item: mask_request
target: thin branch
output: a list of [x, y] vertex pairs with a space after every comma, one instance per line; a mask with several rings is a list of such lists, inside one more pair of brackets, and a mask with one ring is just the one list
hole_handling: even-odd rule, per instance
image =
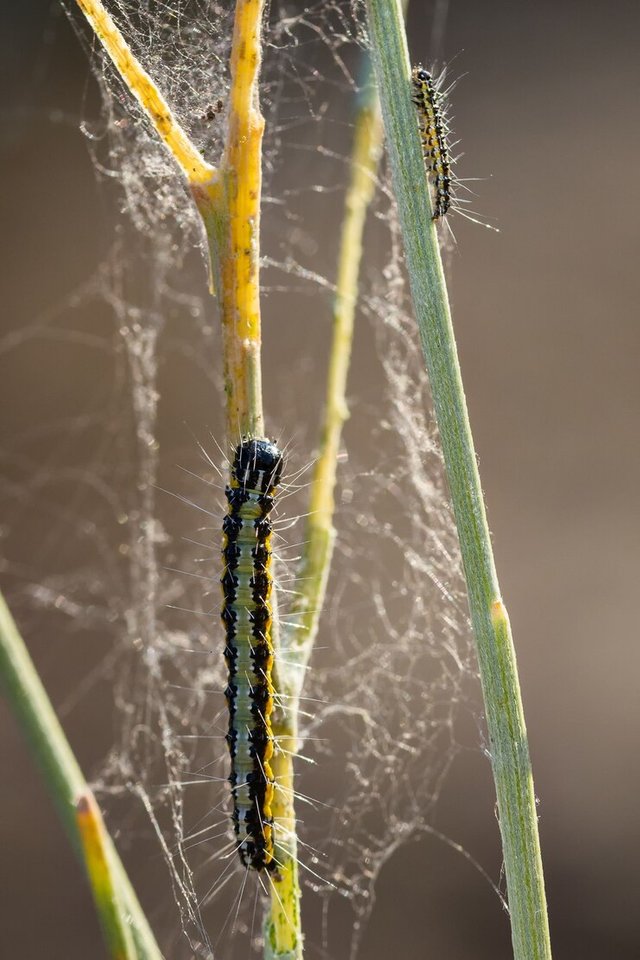
[[367, 12], [393, 181], [401, 225], [415, 313], [430, 382], [462, 554], [484, 698], [503, 849], [515, 960], [550, 960], [551, 954], [534, 788], [515, 655], [507, 613], [501, 599], [463, 387], [444, 276], [425, 174], [415, 112], [411, 101], [409, 56], [399, 0], [367, 0]]
[[108, 850], [108, 837], [99, 808], [91, 791], [87, 790], [76, 801], [76, 818], [83, 849], [87, 874], [109, 952], [113, 960], [137, 960], [131, 930], [125, 918], [126, 912], [118, 894], [117, 885]]
[[353, 147], [350, 162], [350, 182], [346, 193], [339, 251], [336, 290], [333, 312], [333, 332], [326, 391], [326, 402], [320, 440], [320, 448], [312, 479], [308, 518], [302, 539], [305, 545], [299, 572], [300, 587], [291, 609], [291, 619], [297, 626], [286, 637], [287, 662], [293, 664], [291, 679], [297, 688], [288, 693], [299, 693], [303, 675], [314, 643], [325, 594], [335, 538], [333, 523], [337, 461], [343, 426], [348, 414], [346, 389], [351, 353], [366, 214], [374, 193], [383, 132], [377, 95], [368, 67], [355, 118]]
[[130, 91], [138, 101], [184, 173], [191, 185], [209, 183], [215, 175], [215, 168], [206, 162], [173, 115], [169, 106], [151, 78], [137, 60], [111, 16], [99, 0], [76, 0], [79, 6]]
[[[80, 797], [85, 796], [89, 789], [33, 664], [4, 598], [0, 595], [0, 675], [8, 701], [40, 767], [73, 847], [81, 860], [86, 863], [76, 816], [76, 805]], [[161, 960], [162, 956], [132, 886], [110, 838], [104, 837], [104, 851], [110, 862], [113, 882], [119, 901], [123, 906], [132, 930], [138, 960]]]
[[279, 900], [272, 899], [272, 908], [265, 927], [265, 956], [271, 960], [279, 955], [271, 947], [277, 942], [287, 945], [285, 938], [289, 935], [290, 957], [295, 958], [302, 956], [302, 939], [294, 940], [290, 933], [300, 912], [294, 797], [294, 758], [298, 749], [297, 726], [298, 704], [305, 668], [313, 647], [326, 588], [335, 537], [333, 523], [336, 468], [343, 424], [348, 415], [346, 388], [351, 351], [364, 227], [368, 207], [374, 194], [378, 161], [381, 148], [382, 128], [375, 90], [367, 80], [357, 109], [351, 163], [351, 177], [345, 200], [338, 264], [338, 275], [333, 314], [333, 334], [326, 393], [327, 397], [320, 442], [320, 450], [312, 481], [309, 512], [304, 534], [305, 548], [299, 573], [300, 589], [292, 608], [291, 617], [297, 629], [288, 631], [284, 639], [286, 667], [274, 670], [275, 687], [287, 695], [272, 716], [273, 733], [279, 747], [271, 762], [278, 787], [275, 793], [273, 807], [274, 817], [284, 838], [279, 844], [285, 850], [283, 880], [277, 882]]

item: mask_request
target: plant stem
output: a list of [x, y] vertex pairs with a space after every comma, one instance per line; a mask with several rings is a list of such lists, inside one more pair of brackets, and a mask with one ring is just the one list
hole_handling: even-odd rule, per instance
[[[79, 858], [84, 861], [84, 853], [76, 817], [76, 803], [89, 789], [37, 673], [4, 598], [0, 595], [0, 674], [10, 705], [35, 757], [41, 768], [70, 840]], [[105, 836], [105, 850], [119, 902], [123, 905], [126, 921], [131, 926], [138, 960], [161, 960], [162, 956], [132, 886], [110, 838]]]
[[135, 57], [113, 19], [100, 0], [77, 0], [78, 5], [133, 96], [137, 99], [191, 184], [209, 183], [215, 174], [215, 169], [203, 159], [200, 153], [177, 121], [155, 83]]
[[[289, 614], [294, 627], [287, 632], [285, 639], [289, 696], [299, 696], [305, 670], [313, 649], [327, 586], [335, 539], [333, 523], [337, 464], [343, 426], [349, 415], [346, 389], [351, 356], [364, 232], [368, 208], [374, 195], [383, 139], [383, 128], [379, 102], [370, 55], [363, 56], [363, 73], [354, 121], [354, 132], [350, 162], [350, 179], [345, 198], [339, 248], [336, 288], [333, 309], [333, 331], [326, 388], [326, 399], [318, 453], [312, 479], [308, 515], [302, 539], [304, 544], [302, 558], [297, 577], [300, 584]], [[404, 16], [409, 0], [401, 0]]]
[[131, 931], [125, 919], [123, 907], [119, 897], [108, 851], [108, 837], [99, 808], [91, 791], [87, 790], [76, 802], [76, 821], [81, 839], [87, 873], [106, 942], [113, 960], [137, 960]]
[[[206, 164], [185, 135], [168, 137], [165, 130], [180, 131], [177, 121], [98, 0], [77, 0], [129, 88], [145, 110], [187, 178], [207, 235], [210, 262], [211, 292], [218, 294], [222, 332], [227, 438], [232, 450], [242, 438], [264, 436], [261, 372], [261, 325], [259, 292], [260, 220], [262, 143], [264, 120], [259, 109], [258, 82], [261, 63], [261, 29], [265, 0], [236, 0], [230, 63], [231, 80], [225, 149], [219, 169]], [[300, 901], [293, 802], [293, 778], [289, 754], [281, 753], [272, 766], [283, 809], [273, 811], [283, 838], [276, 851], [280, 869], [272, 878], [270, 912], [267, 918], [266, 948], [272, 957], [302, 957], [302, 934], [300, 924]], [[287, 739], [288, 748], [295, 749], [296, 737]], [[278, 762], [286, 756], [286, 769], [278, 769]], [[201, 172], [193, 176], [192, 167]]]
[[363, 234], [367, 209], [375, 190], [376, 174], [382, 139], [382, 127], [375, 89], [367, 80], [357, 108], [351, 163], [351, 180], [346, 194], [338, 263], [338, 274], [333, 313], [333, 334], [327, 381], [326, 402], [318, 456], [311, 486], [309, 513], [303, 537], [305, 548], [298, 576], [301, 585], [288, 615], [297, 627], [286, 632], [284, 642], [286, 666], [274, 669], [275, 688], [286, 695], [272, 715], [273, 731], [278, 747], [271, 764], [278, 787], [273, 804], [274, 817], [284, 838], [279, 844], [286, 848], [285, 864], [287, 876], [286, 897], [274, 911], [275, 900], [265, 926], [265, 957], [270, 960], [278, 955], [271, 949], [279, 934], [280, 943], [289, 934], [289, 957], [294, 960], [302, 956], [302, 934], [293, 938], [294, 925], [284, 917], [299, 917], [299, 900], [293, 763], [297, 748], [297, 717], [304, 672], [313, 647], [326, 588], [335, 537], [333, 522], [336, 467], [343, 424], [348, 415], [346, 388], [351, 352]]
[[333, 312], [333, 333], [327, 380], [324, 417], [321, 430], [320, 447], [313, 474], [307, 520], [302, 538], [305, 545], [298, 577], [300, 584], [289, 615], [296, 627], [288, 632], [286, 640], [286, 659], [293, 667], [290, 678], [298, 688], [287, 693], [299, 693], [303, 675], [315, 640], [330, 567], [335, 537], [333, 523], [336, 470], [343, 425], [348, 416], [346, 389], [350, 362], [366, 214], [375, 191], [377, 171], [382, 142], [382, 126], [377, 95], [367, 57], [366, 77], [356, 111], [350, 169], [350, 182], [346, 193], [338, 259], [338, 269]]
[[272, 804], [272, 813], [276, 826], [275, 837], [276, 859], [279, 865], [278, 871], [270, 881], [272, 892], [269, 910], [266, 915], [264, 925], [264, 960], [303, 960], [303, 936], [301, 922], [301, 894], [298, 863], [293, 760], [298, 748], [297, 739], [297, 709], [295, 705], [284, 714], [276, 710], [272, 719], [272, 731], [276, 746], [271, 762], [272, 771], [276, 787]]
[[261, 187], [261, 149], [264, 124], [258, 101], [258, 79], [261, 62], [261, 26], [265, 0], [237, 0], [230, 62], [231, 84], [227, 134], [222, 164], [219, 169], [206, 162], [180, 125], [154, 82], [138, 61], [101, 0], [76, 0], [131, 93], [140, 104], [188, 181], [207, 233], [211, 268], [211, 292], [219, 291], [222, 330], [227, 421], [227, 437], [234, 448], [241, 437], [261, 437], [264, 433], [261, 384], [259, 274], [259, 238]]
[[416, 116], [411, 100], [410, 66], [399, 0], [367, 0], [367, 12], [394, 186], [403, 236], [413, 302], [430, 382], [461, 549], [482, 684], [498, 808], [509, 903], [513, 947], [515, 960], [550, 960], [551, 953], [533, 781], [515, 655], [507, 613], [501, 599], [458, 359], [444, 276], [426, 180]]
[[262, 144], [264, 121], [259, 108], [258, 83], [261, 60], [261, 25], [265, 0], [237, 0], [230, 62], [231, 82], [228, 129], [223, 159], [217, 177], [208, 185], [192, 185], [193, 196], [204, 222], [208, 240], [212, 281], [220, 299], [220, 314], [222, 329], [228, 441], [234, 449], [242, 437], [260, 437], [264, 436], [261, 371], [260, 260], [260, 221]]

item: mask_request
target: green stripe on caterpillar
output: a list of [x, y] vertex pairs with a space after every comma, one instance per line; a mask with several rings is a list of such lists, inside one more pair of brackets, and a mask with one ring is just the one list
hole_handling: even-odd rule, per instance
[[223, 595], [222, 617], [226, 634], [225, 658], [228, 669], [228, 683], [225, 693], [229, 711], [229, 724], [226, 738], [231, 759], [230, 781], [233, 799], [233, 822], [241, 861], [248, 869], [273, 871], [277, 868], [274, 852], [273, 795], [275, 787], [270, 762], [274, 750], [271, 722], [274, 693], [272, 680], [273, 648], [271, 636], [272, 610], [270, 599], [272, 591], [271, 511], [284, 464], [284, 457], [276, 444], [267, 439], [248, 439], [236, 448], [230, 482], [225, 491], [229, 507], [223, 523], [223, 547], [224, 571], [221, 579]]

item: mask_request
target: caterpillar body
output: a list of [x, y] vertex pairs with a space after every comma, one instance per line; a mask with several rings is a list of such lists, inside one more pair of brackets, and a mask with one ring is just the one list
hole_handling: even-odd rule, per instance
[[447, 139], [449, 131], [444, 109], [445, 105], [445, 96], [438, 88], [438, 81], [419, 63], [412, 69], [412, 99], [417, 108], [419, 125], [423, 151], [427, 173], [433, 178], [434, 194], [434, 206], [433, 219], [437, 220], [447, 214], [452, 202], [451, 189], [453, 180], [451, 166], [452, 162]]
[[270, 599], [272, 590], [271, 543], [272, 524], [269, 518], [284, 464], [284, 457], [277, 445], [267, 439], [249, 439], [236, 448], [230, 482], [225, 491], [229, 507], [223, 523], [223, 549], [224, 571], [221, 579], [223, 595], [222, 618], [226, 635], [225, 658], [228, 669], [228, 684], [225, 692], [229, 713], [227, 740], [231, 761], [230, 781], [233, 799], [232, 819], [241, 861], [248, 869], [272, 871], [277, 868], [274, 852], [274, 828], [272, 812], [274, 781], [270, 763], [274, 748], [271, 721], [274, 692], [272, 680], [273, 648], [271, 636], [272, 610]]

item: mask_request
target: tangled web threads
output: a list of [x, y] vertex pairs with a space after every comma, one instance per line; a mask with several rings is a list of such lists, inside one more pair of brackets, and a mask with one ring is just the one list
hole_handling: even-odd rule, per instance
[[[205, 929], [260, 934], [253, 921], [255, 891], [236, 908], [243, 876], [228, 869], [229, 803], [226, 767], [223, 640], [219, 617], [220, 525], [224, 510], [222, 457], [213, 438], [222, 436], [219, 342], [206, 287], [201, 228], [182, 178], [115, 73], [73, 13], [101, 93], [102, 114], [82, 121], [94, 165], [115, 220], [111, 250], [83, 289], [31, 328], [32, 340], [52, 331], [73, 350], [96, 351], [96, 376], [105, 385], [97, 401], [71, 422], [72, 458], [58, 448], [55, 459], [38, 468], [35, 439], [24, 435], [1, 452], [15, 473], [2, 489], [5, 504], [34, 504], [47, 517], [51, 546], [15, 591], [21, 602], [66, 629], [97, 637], [102, 653], [65, 704], [66, 711], [84, 711], [97, 684], [113, 695], [114, 741], [95, 781], [111, 823], [122, 825], [120, 843], [153, 829], [155, 856], [160, 846], [187, 938], [172, 943], [171, 956], [211, 953]], [[378, 871], [395, 847], [428, 826], [438, 791], [457, 748], [456, 721], [473, 667], [455, 530], [447, 507], [440, 456], [405, 285], [394, 209], [383, 170], [367, 238], [358, 320], [367, 319], [376, 350], [356, 350], [336, 518], [337, 548], [318, 644], [305, 685], [301, 731], [303, 760], [298, 766], [298, 791], [318, 804], [300, 804], [303, 875], [328, 917], [337, 892], [356, 914], [354, 944], [369, 912]], [[264, 325], [268, 407], [303, 468], [314, 446], [315, 413], [322, 402], [324, 363], [311, 371], [302, 341], [296, 365], [286, 362], [287, 343], [315, 321], [325, 352], [333, 289], [336, 225], [340, 220], [360, 59], [366, 42], [360, 4], [322, 3], [307, 5], [273, 3], [269, 12], [261, 97], [266, 126]], [[216, 163], [222, 150], [233, 3], [118, 2], [109, 7], [123, 32], [204, 156]], [[291, 590], [303, 521], [282, 529], [280, 579]], [[305, 485], [287, 500], [286, 515], [305, 514]], [[71, 506], [55, 493], [63, 473], [76, 494]], [[64, 540], [70, 545], [63, 564], [54, 544]], [[287, 625], [286, 592], [281, 593], [281, 620]], [[8, 352], [24, 348], [16, 339], [4, 341]], [[191, 430], [201, 441], [208, 458], [201, 459]], [[167, 941], [176, 923], [165, 918]]]

